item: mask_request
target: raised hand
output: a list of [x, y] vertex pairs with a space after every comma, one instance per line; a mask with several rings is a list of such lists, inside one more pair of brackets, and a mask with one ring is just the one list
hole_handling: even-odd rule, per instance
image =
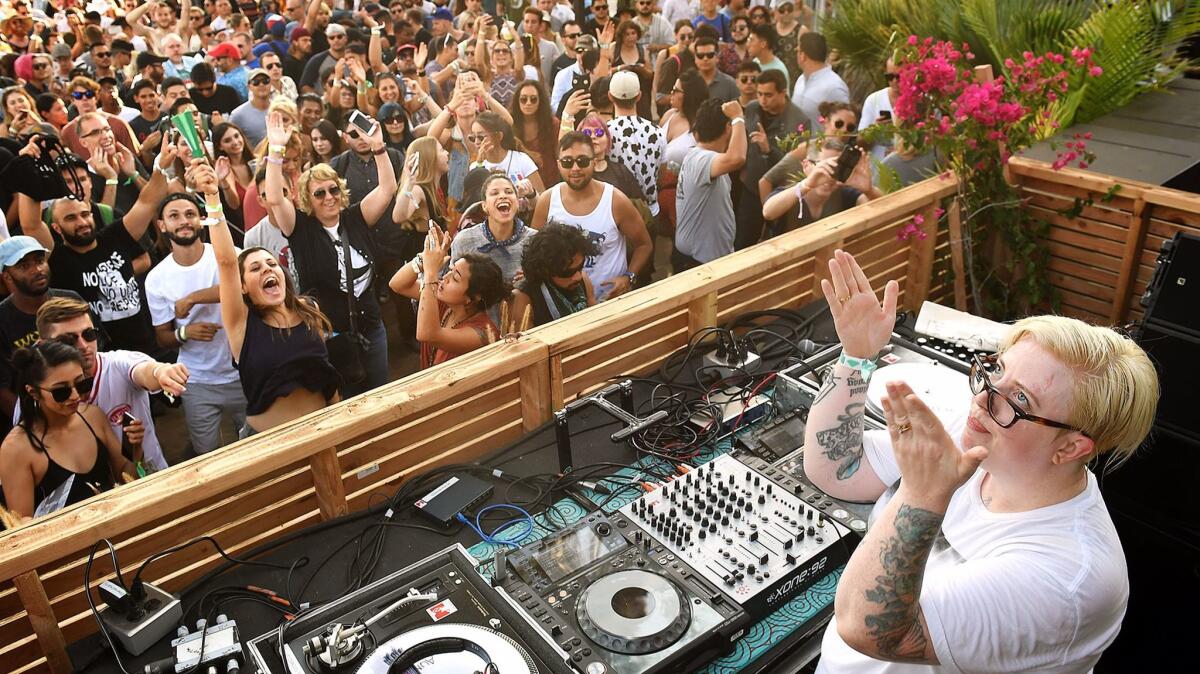
[[90, 167], [99, 175], [107, 180], [114, 180], [118, 178], [118, 173], [117, 169], [110, 160], [109, 154], [101, 147], [97, 147], [91, 154], [87, 162]]
[[564, 116], [575, 118], [581, 113], [589, 109], [591, 105], [590, 93], [586, 90], [580, 89], [571, 93], [564, 107]]
[[912, 493], [947, 503], [954, 491], [968, 480], [987, 456], [987, 449], [979, 446], [960, 452], [938, 418], [913, 392], [906, 383], [897, 381], [887, 383], [887, 395], [882, 401], [894, 452], [905, 486]]
[[861, 156], [859, 161], [844, 184], [857, 190], [864, 193], [868, 192], [872, 186], [872, 175], [870, 163], [870, 155], [864, 152]]
[[110, 160], [115, 159], [119, 174], [119, 176], [129, 177], [137, 174], [137, 169], [134, 156], [131, 150], [119, 143], [114, 143], [114, 151], [110, 156]]
[[217, 178], [219, 182], [225, 182], [231, 173], [232, 170], [229, 158], [226, 156], [222, 156], [217, 159], [214, 166]]
[[195, 186], [197, 192], [216, 200], [219, 191], [220, 182], [215, 169], [203, 159], [192, 159], [186, 174], [186, 180]]
[[267, 125], [267, 135], [269, 145], [285, 146], [291, 137], [291, 132], [286, 123], [283, 114], [278, 111], [274, 111], [268, 116]]
[[422, 266], [428, 279], [436, 279], [441, 269], [444, 264], [450, 248], [451, 237], [443, 233], [439, 226], [431, 222], [425, 241], [422, 256]]
[[737, 100], [732, 100], [725, 103], [721, 106], [722, 111], [729, 120], [732, 120], [744, 116], [743, 108]]
[[422, 72], [427, 61], [428, 55], [428, 46], [426, 43], [422, 42], [418, 47], [414, 56], [414, 63], [418, 72]]
[[161, 145], [159, 154], [156, 163], [160, 170], [169, 170], [179, 156], [178, 147], [176, 143], [172, 142], [166, 142]]
[[757, 129], [750, 134], [749, 137], [750, 142], [756, 144], [761, 152], [765, 154], [770, 151], [769, 145], [765, 131], [761, 123], [757, 123]]
[[821, 284], [822, 291], [829, 305], [839, 339], [847, 356], [858, 358], [873, 358], [888, 343], [895, 323], [898, 292], [898, 283], [893, 280], [886, 283], [882, 306], [860, 266], [850, 254], [838, 249], [829, 261], [829, 279], [822, 279]]

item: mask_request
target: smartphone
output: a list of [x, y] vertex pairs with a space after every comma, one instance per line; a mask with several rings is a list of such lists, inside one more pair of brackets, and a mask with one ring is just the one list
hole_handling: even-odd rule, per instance
[[[122, 434], [121, 443], [122, 447], [121, 451], [123, 456], [130, 461], [135, 461], [135, 453], [132, 444], [124, 434]], [[127, 411], [121, 415], [121, 425], [122, 429], [126, 429], [138, 420]]]
[[591, 84], [590, 75], [587, 73], [580, 73], [578, 74], [572, 74], [571, 91], [581, 90], [586, 91], [590, 91]]
[[892, 119], [892, 111], [888, 110], [880, 111], [879, 116], [883, 118], [888, 120]]
[[850, 177], [862, 157], [862, 150], [852, 139], [843, 149], [839, 156], [837, 166], [834, 177], [836, 182], [843, 183]]
[[132, 424], [137, 422], [137, 419], [129, 412], [127, 411], [122, 414], [121, 420], [121, 424], [122, 428], [126, 428]]
[[358, 110], [354, 110], [348, 119], [349, 123], [361, 130], [363, 134], [370, 135], [374, 128], [374, 121], [368, 116]]

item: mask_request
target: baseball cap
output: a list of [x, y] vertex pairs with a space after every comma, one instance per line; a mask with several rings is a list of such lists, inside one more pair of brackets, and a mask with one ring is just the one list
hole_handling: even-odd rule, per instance
[[641, 91], [640, 81], [636, 73], [626, 71], [622, 71], [612, 75], [609, 85], [609, 93], [611, 97], [621, 100], [630, 100], [636, 98]]
[[259, 75], [267, 76], [269, 79], [269, 72], [265, 69], [260, 67], [258, 68], [254, 68], [249, 70], [247, 74], [247, 83], [255, 77]]
[[166, 57], [159, 56], [148, 52], [140, 52], [136, 59], [136, 66], [138, 70], [141, 70], [148, 66], [155, 64], [160, 64], [166, 61]]
[[432, 20], [440, 20], [453, 21], [453, 14], [448, 8], [443, 7], [434, 11], [432, 15]]
[[598, 40], [592, 35], [585, 34], [578, 36], [576, 44], [575, 51], [584, 51], [595, 50], [599, 48]]
[[[347, 31], [344, 25], [336, 23], [331, 23], [326, 26], [325, 32], [326, 36], [341, 35], [346, 35]], [[295, 39], [294, 34], [292, 39]]]
[[397, 54], [407, 50], [411, 50], [415, 51], [417, 48], [416, 44], [408, 43], [407, 44], [401, 45], [396, 50]]
[[0, 242], [0, 271], [17, 264], [28, 254], [34, 252], [42, 252], [49, 253], [49, 251], [34, 238], [29, 236], [19, 235]]
[[296, 26], [292, 31], [290, 35], [289, 39], [293, 41], [298, 40], [304, 37], [311, 37], [310, 31], [306, 28], [302, 26]]
[[241, 54], [237, 46], [230, 42], [224, 42], [214, 47], [208, 51], [208, 56], [215, 59], [220, 58], [228, 58], [236, 60], [240, 60]]
[[61, 42], [54, 45], [51, 50], [51, 56], [55, 59], [67, 58], [71, 56], [71, 46]]

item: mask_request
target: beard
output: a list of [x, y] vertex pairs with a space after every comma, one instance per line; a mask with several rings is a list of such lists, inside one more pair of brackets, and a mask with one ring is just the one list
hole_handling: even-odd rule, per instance
[[564, 181], [568, 186], [571, 189], [575, 191], [582, 191], [587, 188], [592, 180], [592, 175], [583, 176], [577, 184], [568, 176]]
[[170, 241], [175, 244], [184, 247], [192, 246], [199, 238], [201, 234], [195, 228], [190, 236], [181, 236], [173, 232], [163, 232], [164, 236]]
[[90, 246], [96, 239], [96, 230], [94, 227], [89, 234], [80, 236], [75, 234], [67, 234], [66, 232], [62, 232], [62, 237], [65, 242], [73, 246], [80, 247]]
[[10, 280], [14, 287], [20, 294], [37, 297], [46, 294], [50, 285], [48, 276], [39, 284], [32, 283], [18, 278], [10, 274]]

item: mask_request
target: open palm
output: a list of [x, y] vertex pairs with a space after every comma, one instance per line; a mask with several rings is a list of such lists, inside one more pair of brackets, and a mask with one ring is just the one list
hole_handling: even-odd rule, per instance
[[830, 278], [821, 280], [821, 288], [829, 305], [839, 339], [847, 356], [858, 358], [872, 358], [888, 343], [895, 323], [895, 315], [899, 288], [896, 281], [890, 281], [886, 284], [882, 306], [871, 286], [869, 280], [853, 256], [839, 249], [829, 261]]

